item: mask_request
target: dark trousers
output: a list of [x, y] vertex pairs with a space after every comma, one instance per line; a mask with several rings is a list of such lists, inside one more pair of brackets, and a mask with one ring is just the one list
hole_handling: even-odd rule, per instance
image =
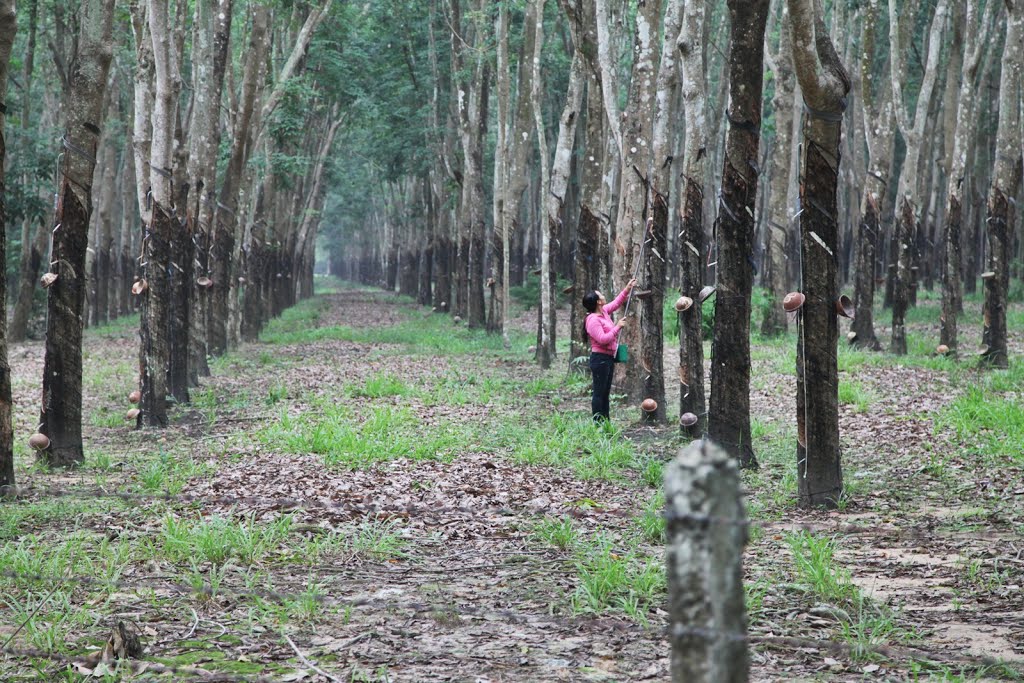
[[593, 417], [595, 421], [610, 419], [609, 412], [610, 395], [615, 364], [614, 356], [601, 353], [591, 352], [589, 366], [592, 372], [593, 383], [592, 410]]

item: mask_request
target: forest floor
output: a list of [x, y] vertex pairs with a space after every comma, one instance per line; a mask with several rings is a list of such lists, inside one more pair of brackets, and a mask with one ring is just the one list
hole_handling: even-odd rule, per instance
[[[137, 376], [137, 320], [123, 320], [87, 333], [85, 345], [85, 467], [72, 473], [48, 472], [34, 463], [25, 441], [35, 427], [43, 349], [38, 342], [11, 347], [20, 499], [0, 505], [0, 681], [156, 680], [379, 681], [659, 681], [668, 680], [661, 469], [683, 444], [675, 429], [641, 427], [635, 406], [614, 406], [615, 431], [595, 428], [589, 420], [589, 383], [558, 368], [541, 372], [527, 353], [536, 313], [525, 313], [512, 328], [510, 346], [383, 291], [342, 287], [326, 290], [272, 322], [260, 340], [218, 360], [166, 431], [133, 431], [123, 417]], [[904, 358], [840, 348], [844, 497], [836, 512], [795, 509], [794, 336], [753, 340], [752, 431], [760, 469], [742, 472], [751, 532], [745, 563], [752, 681], [1021, 680], [1024, 665], [1024, 312], [1011, 310], [1013, 358], [1010, 370], [980, 372], [971, 358], [936, 358], [938, 303], [925, 300], [909, 315], [910, 354]], [[118, 635], [117, 623], [142, 641], [141, 665], [115, 673], [111, 656], [132, 652]], [[964, 339], [980, 328], [977, 313], [965, 315]]]

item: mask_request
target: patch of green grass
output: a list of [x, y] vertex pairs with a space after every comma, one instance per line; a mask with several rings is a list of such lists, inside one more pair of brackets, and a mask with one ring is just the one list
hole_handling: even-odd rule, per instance
[[637, 522], [643, 539], [654, 544], [664, 544], [666, 537], [666, 521], [663, 513], [665, 505], [665, 497], [663, 491], [658, 491], [646, 504], [642, 513]]
[[111, 338], [133, 338], [138, 332], [140, 322], [138, 313], [133, 313], [127, 315], [121, 316], [109, 321], [102, 325], [91, 327], [86, 330], [86, 335]]
[[[410, 352], [436, 356], [446, 356], [476, 354], [507, 354], [501, 335], [488, 334], [482, 329], [470, 329], [463, 324], [456, 325], [449, 316], [442, 314], [432, 314], [427, 316], [408, 320], [389, 327], [379, 328], [355, 328], [343, 326], [315, 327], [296, 325], [270, 325], [262, 336], [263, 342], [273, 344], [298, 344], [334, 340], [367, 344], [396, 344], [408, 347]], [[525, 350], [531, 342], [531, 336], [513, 331], [509, 336], [513, 348]]]
[[268, 388], [267, 395], [265, 399], [265, 403], [272, 406], [288, 398], [288, 391], [287, 387], [281, 384], [274, 384]]
[[533, 531], [533, 536], [545, 544], [562, 551], [570, 550], [576, 546], [579, 541], [579, 534], [569, 517], [565, 517], [558, 519], [546, 518], [537, 523]]
[[364, 468], [380, 462], [402, 458], [418, 460], [450, 457], [459, 447], [465, 447], [465, 434], [453, 425], [424, 425], [410, 409], [387, 406], [369, 406], [359, 414], [344, 405], [322, 403], [314, 410], [295, 417], [284, 413], [278, 423], [265, 426], [256, 432], [256, 438], [270, 448], [292, 453], [321, 455], [326, 465], [331, 467]]
[[191, 519], [168, 515], [158, 538], [159, 550], [170, 560], [180, 562], [198, 560], [220, 565], [234, 557], [244, 564], [255, 564], [281, 548], [293, 524], [291, 516], [283, 516], [267, 523], [257, 522], [254, 516], [242, 521], [216, 516]]
[[191, 458], [168, 452], [161, 452], [158, 456], [141, 464], [138, 470], [138, 480], [141, 487], [145, 491], [169, 493], [173, 495], [180, 493], [190, 478], [200, 475], [209, 471], [208, 466]]
[[595, 423], [589, 415], [578, 413], [553, 413], [540, 423], [536, 421], [525, 423], [506, 420], [495, 430], [493, 447], [500, 450], [511, 449], [511, 457], [517, 462], [533, 465], [540, 464], [571, 468], [581, 479], [621, 479], [625, 471], [639, 466], [634, 447], [615, 430], [604, 425]]
[[819, 537], [806, 532], [785, 534], [784, 539], [792, 552], [794, 564], [799, 580], [807, 586], [820, 599], [836, 603], [850, 603], [860, 596], [858, 590], [851, 580], [850, 572], [839, 565], [835, 559], [835, 540], [831, 538]]
[[840, 405], [845, 405], [852, 406], [853, 410], [858, 413], [866, 413], [875, 399], [875, 394], [859, 382], [844, 377], [840, 377], [838, 388], [838, 400]]
[[576, 553], [577, 587], [571, 598], [572, 610], [577, 613], [590, 612], [599, 613], [609, 610], [621, 611], [641, 623], [646, 624], [648, 611], [662, 600], [666, 589], [665, 573], [661, 558], [644, 557], [632, 550], [616, 552], [609, 537], [600, 534], [589, 541], [578, 544]]
[[380, 398], [394, 396], [409, 396], [413, 391], [401, 379], [389, 372], [385, 371], [373, 375], [367, 378], [363, 386], [353, 389], [351, 394], [355, 397]]
[[936, 428], [949, 427], [956, 431], [957, 437], [966, 443], [967, 452], [987, 458], [1008, 459], [1017, 463], [1024, 461], [1024, 404], [1020, 399], [1008, 397], [975, 385], [956, 398], [953, 403], [940, 413], [936, 419]]
[[406, 556], [405, 549], [408, 542], [397, 532], [398, 520], [389, 520], [383, 521], [371, 520], [357, 526], [351, 533], [345, 534], [345, 543], [352, 552], [367, 558], [382, 561], [398, 559]]

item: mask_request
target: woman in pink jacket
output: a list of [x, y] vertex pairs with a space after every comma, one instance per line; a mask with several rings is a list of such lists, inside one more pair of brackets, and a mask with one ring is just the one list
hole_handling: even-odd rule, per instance
[[582, 302], [585, 309], [589, 312], [585, 320], [585, 330], [591, 341], [591, 352], [589, 364], [593, 380], [592, 411], [594, 421], [609, 420], [609, 403], [619, 332], [626, 323], [625, 317], [614, 323], [610, 315], [624, 304], [629, 293], [636, 283], [636, 279], [631, 279], [626, 286], [611, 303], [607, 303], [600, 291], [594, 290], [584, 295]]

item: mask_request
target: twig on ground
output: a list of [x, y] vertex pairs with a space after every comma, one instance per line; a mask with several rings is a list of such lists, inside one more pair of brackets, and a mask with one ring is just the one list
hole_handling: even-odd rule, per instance
[[342, 683], [341, 679], [324, 671], [306, 657], [298, 648], [288, 635], [284, 633], [282, 635], [287, 642], [305, 665], [312, 669], [321, 675], [336, 683]]

